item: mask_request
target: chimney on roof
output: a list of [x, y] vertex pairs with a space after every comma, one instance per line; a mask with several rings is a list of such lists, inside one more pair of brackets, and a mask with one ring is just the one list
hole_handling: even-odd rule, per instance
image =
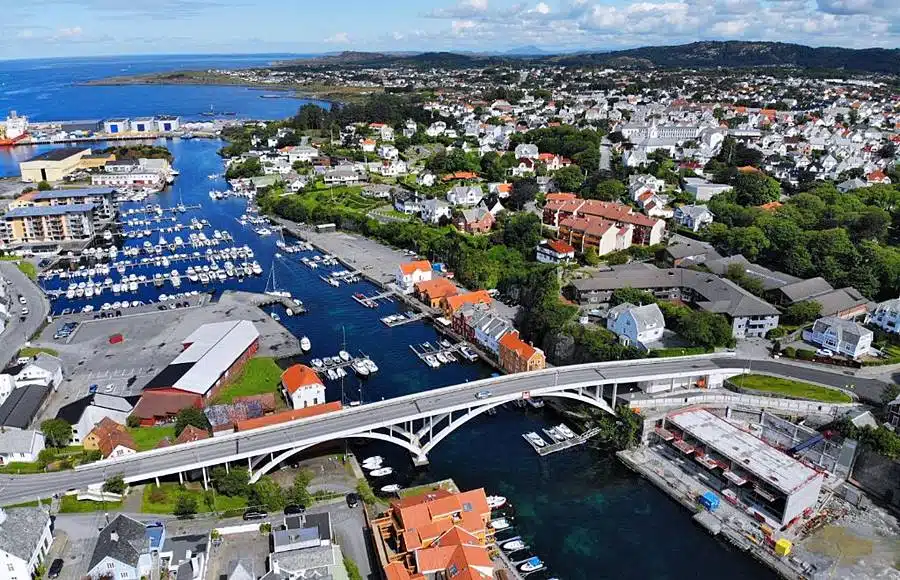
[[119, 536], [117, 532], [113, 531], [110, 535], [110, 540], [114, 542], [118, 542], [119, 538]]

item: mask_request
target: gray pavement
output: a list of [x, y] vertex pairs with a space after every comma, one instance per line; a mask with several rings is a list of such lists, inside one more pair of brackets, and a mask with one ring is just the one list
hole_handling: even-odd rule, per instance
[[[0, 272], [3, 278], [11, 282], [6, 287], [11, 302], [10, 311], [11, 317], [0, 337], [0, 368], [5, 367], [20, 349], [42, 325], [50, 311], [50, 304], [43, 292], [38, 286], [19, 270], [15, 263], [3, 261], [0, 264]], [[21, 315], [23, 306], [19, 302], [19, 296], [24, 296], [27, 301], [28, 314], [23, 322]]]

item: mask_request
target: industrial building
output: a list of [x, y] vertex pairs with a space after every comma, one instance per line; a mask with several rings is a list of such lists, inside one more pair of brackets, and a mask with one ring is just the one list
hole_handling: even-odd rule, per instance
[[114, 134], [124, 133], [128, 131], [130, 126], [128, 118], [118, 118], [114, 119], [109, 119], [103, 122], [103, 130], [105, 133]]
[[824, 474], [787, 455], [746, 431], [705, 409], [689, 408], [669, 414], [655, 430], [657, 437], [673, 447], [680, 454], [691, 457], [704, 468], [710, 482], [721, 491], [728, 490], [760, 517], [783, 527], [816, 506], [824, 479]]
[[67, 147], [47, 151], [20, 163], [19, 165], [22, 182], [37, 183], [42, 181], [49, 182], [57, 182], [78, 169], [82, 158], [92, 153], [89, 148], [75, 147]]
[[246, 320], [241, 320], [206, 324], [200, 327], [183, 341], [184, 350], [164, 369], [146, 384], [143, 390], [160, 390], [172, 392], [186, 392], [199, 396], [204, 403], [214, 398], [222, 387], [235, 377], [243, 366], [258, 350], [260, 335], [253, 323]]
[[76, 204], [49, 206], [20, 207], [9, 210], [0, 220], [0, 243], [9, 246], [49, 244], [53, 245], [62, 242], [81, 241], [89, 239], [95, 234], [93, 211], [93, 204], [87, 203]]

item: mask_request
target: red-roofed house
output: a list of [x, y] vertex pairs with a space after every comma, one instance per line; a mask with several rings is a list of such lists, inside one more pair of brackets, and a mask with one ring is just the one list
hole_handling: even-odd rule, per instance
[[375, 542], [382, 542], [386, 548], [390, 543], [391, 549], [377, 550], [386, 557], [381, 562], [387, 580], [415, 580], [421, 578], [435, 578], [485, 580], [492, 578], [493, 566], [485, 545], [492, 540], [493, 531], [488, 524], [491, 512], [483, 489], [454, 493], [441, 489], [435, 491], [394, 501], [384, 516], [371, 520]]
[[413, 293], [416, 284], [422, 282], [432, 280], [432, 266], [430, 262], [426, 260], [417, 260], [419, 261], [406, 262], [399, 265], [398, 271], [396, 277], [396, 282], [401, 291], [407, 294]]
[[491, 304], [493, 300], [486, 290], [477, 290], [477, 291], [445, 297], [441, 303], [441, 308], [445, 316], [452, 319], [453, 315], [458, 309], [467, 304]]
[[[552, 199], [548, 194], [543, 213], [543, 223], [549, 226], [562, 229], [563, 222], [568, 218], [597, 218], [611, 222], [620, 227], [631, 226], [631, 235], [630, 244], [647, 245], [660, 244], [665, 233], [665, 221], [653, 218], [637, 212], [631, 207], [620, 203], [595, 200], [586, 200], [575, 197], [562, 197], [557, 193]], [[568, 241], [579, 250], [579, 244]]]
[[131, 413], [139, 418], [141, 426], [151, 426], [173, 422], [178, 412], [189, 407], [201, 408], [202, 397], [197, 394], [172, 390], [148, 390], [143, 392], [141, 398]]
[[442, 276], [431, 280], [420, 282], [415, 285], [415, 292], [419, 300], [433, 308], [438, 308], [443, 298], [458, 294], [458, 289], [452, 282]]
[[545, 240], [538, 245], [536, 249], [536, 258], [538, 262], [546, 263], [559, 264], [568, 263], [574, 259], [575, 255], [575, 248], [571, 245], [562, 240]]
[[543, 351], [521, 340], [518, 335], [518, 330], [506, 334], [499, 340], [500, 352], [500, 362], [503, 369], [509, 373], [527, 372], [546, 368], [546, 359]]
[[177, 444], [193, 442], [209, 438], [209, 434], [205, 429], [201, 429], [192, 425], [188, 425], [179, 435], [174, 442]]
[[876, 170], [866, 175], [866, 179], [867, 183], [872, 184], [890, 184], [891, 180], [884, 172], [880, 170]]
[[297, 364], [290, 367], [282, 373], [281, 378], [282, 387], [286, 400], [290, 401], [294, 409], [301, 409], [325, 403], [325, 388], [315, 371], [306, 365]]
[[285, 411], [262, 417], [248, 419], [235, 423], [235, 431], [241, 432], [311, 417], [342, 410], [342, 405], [340, 401], [332, 402], [305, 408]]

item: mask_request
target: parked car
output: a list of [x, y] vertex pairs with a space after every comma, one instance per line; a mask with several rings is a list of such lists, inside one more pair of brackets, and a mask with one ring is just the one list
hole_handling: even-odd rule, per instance
[[833, 351], [832, 351], [828, 349], [817, 349], [815, 353], [817, 355], [815, 356], [826, 357], [833, 357], [834, 355]]
[[48, 569], [47, 574], [48, 579], [54, 579], [58, 577], [63, 567], [64, 563], [62, 559], [56, 557], [53, 561]]
[[348, 493], [346, 497], [346, 502], [349, 508], [356, 508], [359, 504], [360, 498], [358, 494], [354, 493]]
[[306, 509], [303, 505], [295, 504], [290, 504], [285, 506], [283, 514], [288, 515], [297, 515], [305, 513]]
[[264, 511], [252, 510], [246, 510], [243, 515], [243, 519], [246, 521], [259, 520], [264, 519], [268, 517], [268, 513]]
[[27, 299], [23, 296], [19, 296], [19, 302], [24, 305], [25, 304], [27, 304]]

